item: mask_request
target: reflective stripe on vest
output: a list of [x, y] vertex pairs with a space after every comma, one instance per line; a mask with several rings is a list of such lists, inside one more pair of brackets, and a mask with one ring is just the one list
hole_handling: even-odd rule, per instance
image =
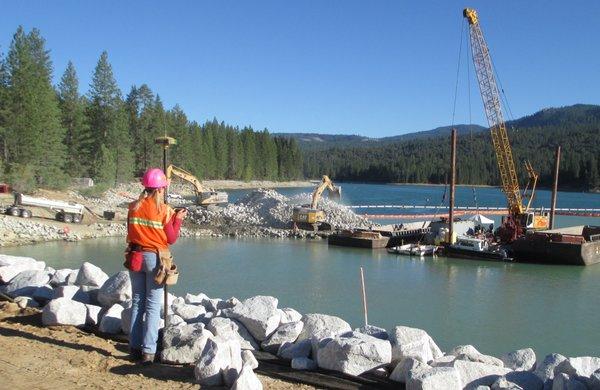
[[142, 225], [148, 227], [159, 229], [163, 230], [163, 226], [162, 221], [160, 221], [145, 219], [137, 217], [130, 217], [129, 219], [129, 223], [132, 224]]

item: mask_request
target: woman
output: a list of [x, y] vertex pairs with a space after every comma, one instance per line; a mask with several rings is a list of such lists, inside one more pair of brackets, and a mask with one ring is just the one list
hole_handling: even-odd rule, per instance
[[144, 188], [138, 200], [129, 204], [127, 241], [131, 252], [141, 252], [143, 259], [140, 272], [130, 271], [132, 287], [132, 313], [129, 344], [132, 357], [137, 360], [141, 359], [145, 363], [153, 363], [157, 345], [161, 306], [163, 295], [163, 287], [153, 280], [160, 263], [158, 259], [158, 251], [166, 249], [177, 240], [182, 220], [186, 217], [187, 211], [183, 209], [176, 211], [164, 203], [164, 192], [169, 183], [163, 171], [158, 168], [152, 168], [147, 170], [143, 177], [142, 182]]

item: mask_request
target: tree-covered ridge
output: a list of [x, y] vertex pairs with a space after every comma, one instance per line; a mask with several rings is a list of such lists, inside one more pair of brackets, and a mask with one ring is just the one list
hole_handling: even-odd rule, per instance
[[106, 51], [101, 53], [87, 93], [81, 94], [75, 66], [70, 61], [56, 89], [52, 84], [53, 67], [45, 42], [37, 28], [28, 33], [20, 26], [14, 35], [6, 57], [0, 52], [0, 180], [9, 182], [21, 190], [30, 190], [39, 186], [60, 187], [69, 183], [71, 177], [89, 176], [100, 182], [111, 183], [127, 181], [139, 175], [148, 167], [161, 165], [162, 151], [154, 142], [155, 137], [167, 134], [178, 139], [178, 144], [169, 150], [172, 162], [204, 179], [258, 179], [281, 180], [302, 178], [302, 157], [296, 141], [272, 136], [267, 130], [255, 131], [249, 127], [240, 129], [215, 120], [200, 124], [189, 120], [179, 105], [167, 110], [158, 96], [145, 84], [135, 86], [124, 96], [117, 83]]
[[[446, 183], [449, 172], [449, 137], [437, 137], [425, 139], [414, 139], [374, 147], [334, 148], [318, 151], [310, 150], [304, 151], [304, 171], [306, 176], [313, 177], [322, 172], [327, 172], [337, 180], [383, 182], [420, 183]], [[591, 120], [573, 124], [549, 125], [513, 128], [509, 129], [509, 135], [521, 183], [526, 183], [526, 174], [523, 164], [525, 160], [529, 160], [540, 175], [540, 185], [549, 186], [552, 180], [555, 146], [561, 144], [562, 150], [560, 177], [560, 184], [563, 188], [592, 189], [600, 188], [600, 120]], [[470, 135], [459, 135], [457, 157], [458, 183], [475, 184], [500, 185], [500, 180], [490, 136], [486, 131]]]

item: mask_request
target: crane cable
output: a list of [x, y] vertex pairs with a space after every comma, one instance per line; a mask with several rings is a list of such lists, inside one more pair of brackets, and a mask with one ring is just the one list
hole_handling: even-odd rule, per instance
[[[467, 65], [467, 83], [468, 99], [469, 121], [470, 143], [471, 155], [474, 156], [474, 143], [473, 128], [472, 111], [471, 88], [471, 80], [470, 67], [471, 66]], [[476, 213], [479, 214], [476, 189], [474, 183], [472, 187], [472, 192], [474, 204], [476, 209]], [[467, 50], [467, 64], [472, 63], [469, 58], [470, 54], [470, 50]], [[470, 180], [473, 180], [472, 176]]]

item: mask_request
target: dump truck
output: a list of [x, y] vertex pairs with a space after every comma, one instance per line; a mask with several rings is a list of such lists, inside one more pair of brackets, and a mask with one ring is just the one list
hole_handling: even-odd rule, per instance
[[46, 199], [47, 198], [38, 198], [22, 194], [23, 193], [14, 193], [14, 203], [6, 209], [6, 214], [17, 217], [28, 218], [32, 217], [32, 211], [26, 207], [42, 207], [56, 212], [55, 219], [67, 223], [81, 223], [83, 219], [83, 215], [85, 207], [82, 205], [77, 203]]

